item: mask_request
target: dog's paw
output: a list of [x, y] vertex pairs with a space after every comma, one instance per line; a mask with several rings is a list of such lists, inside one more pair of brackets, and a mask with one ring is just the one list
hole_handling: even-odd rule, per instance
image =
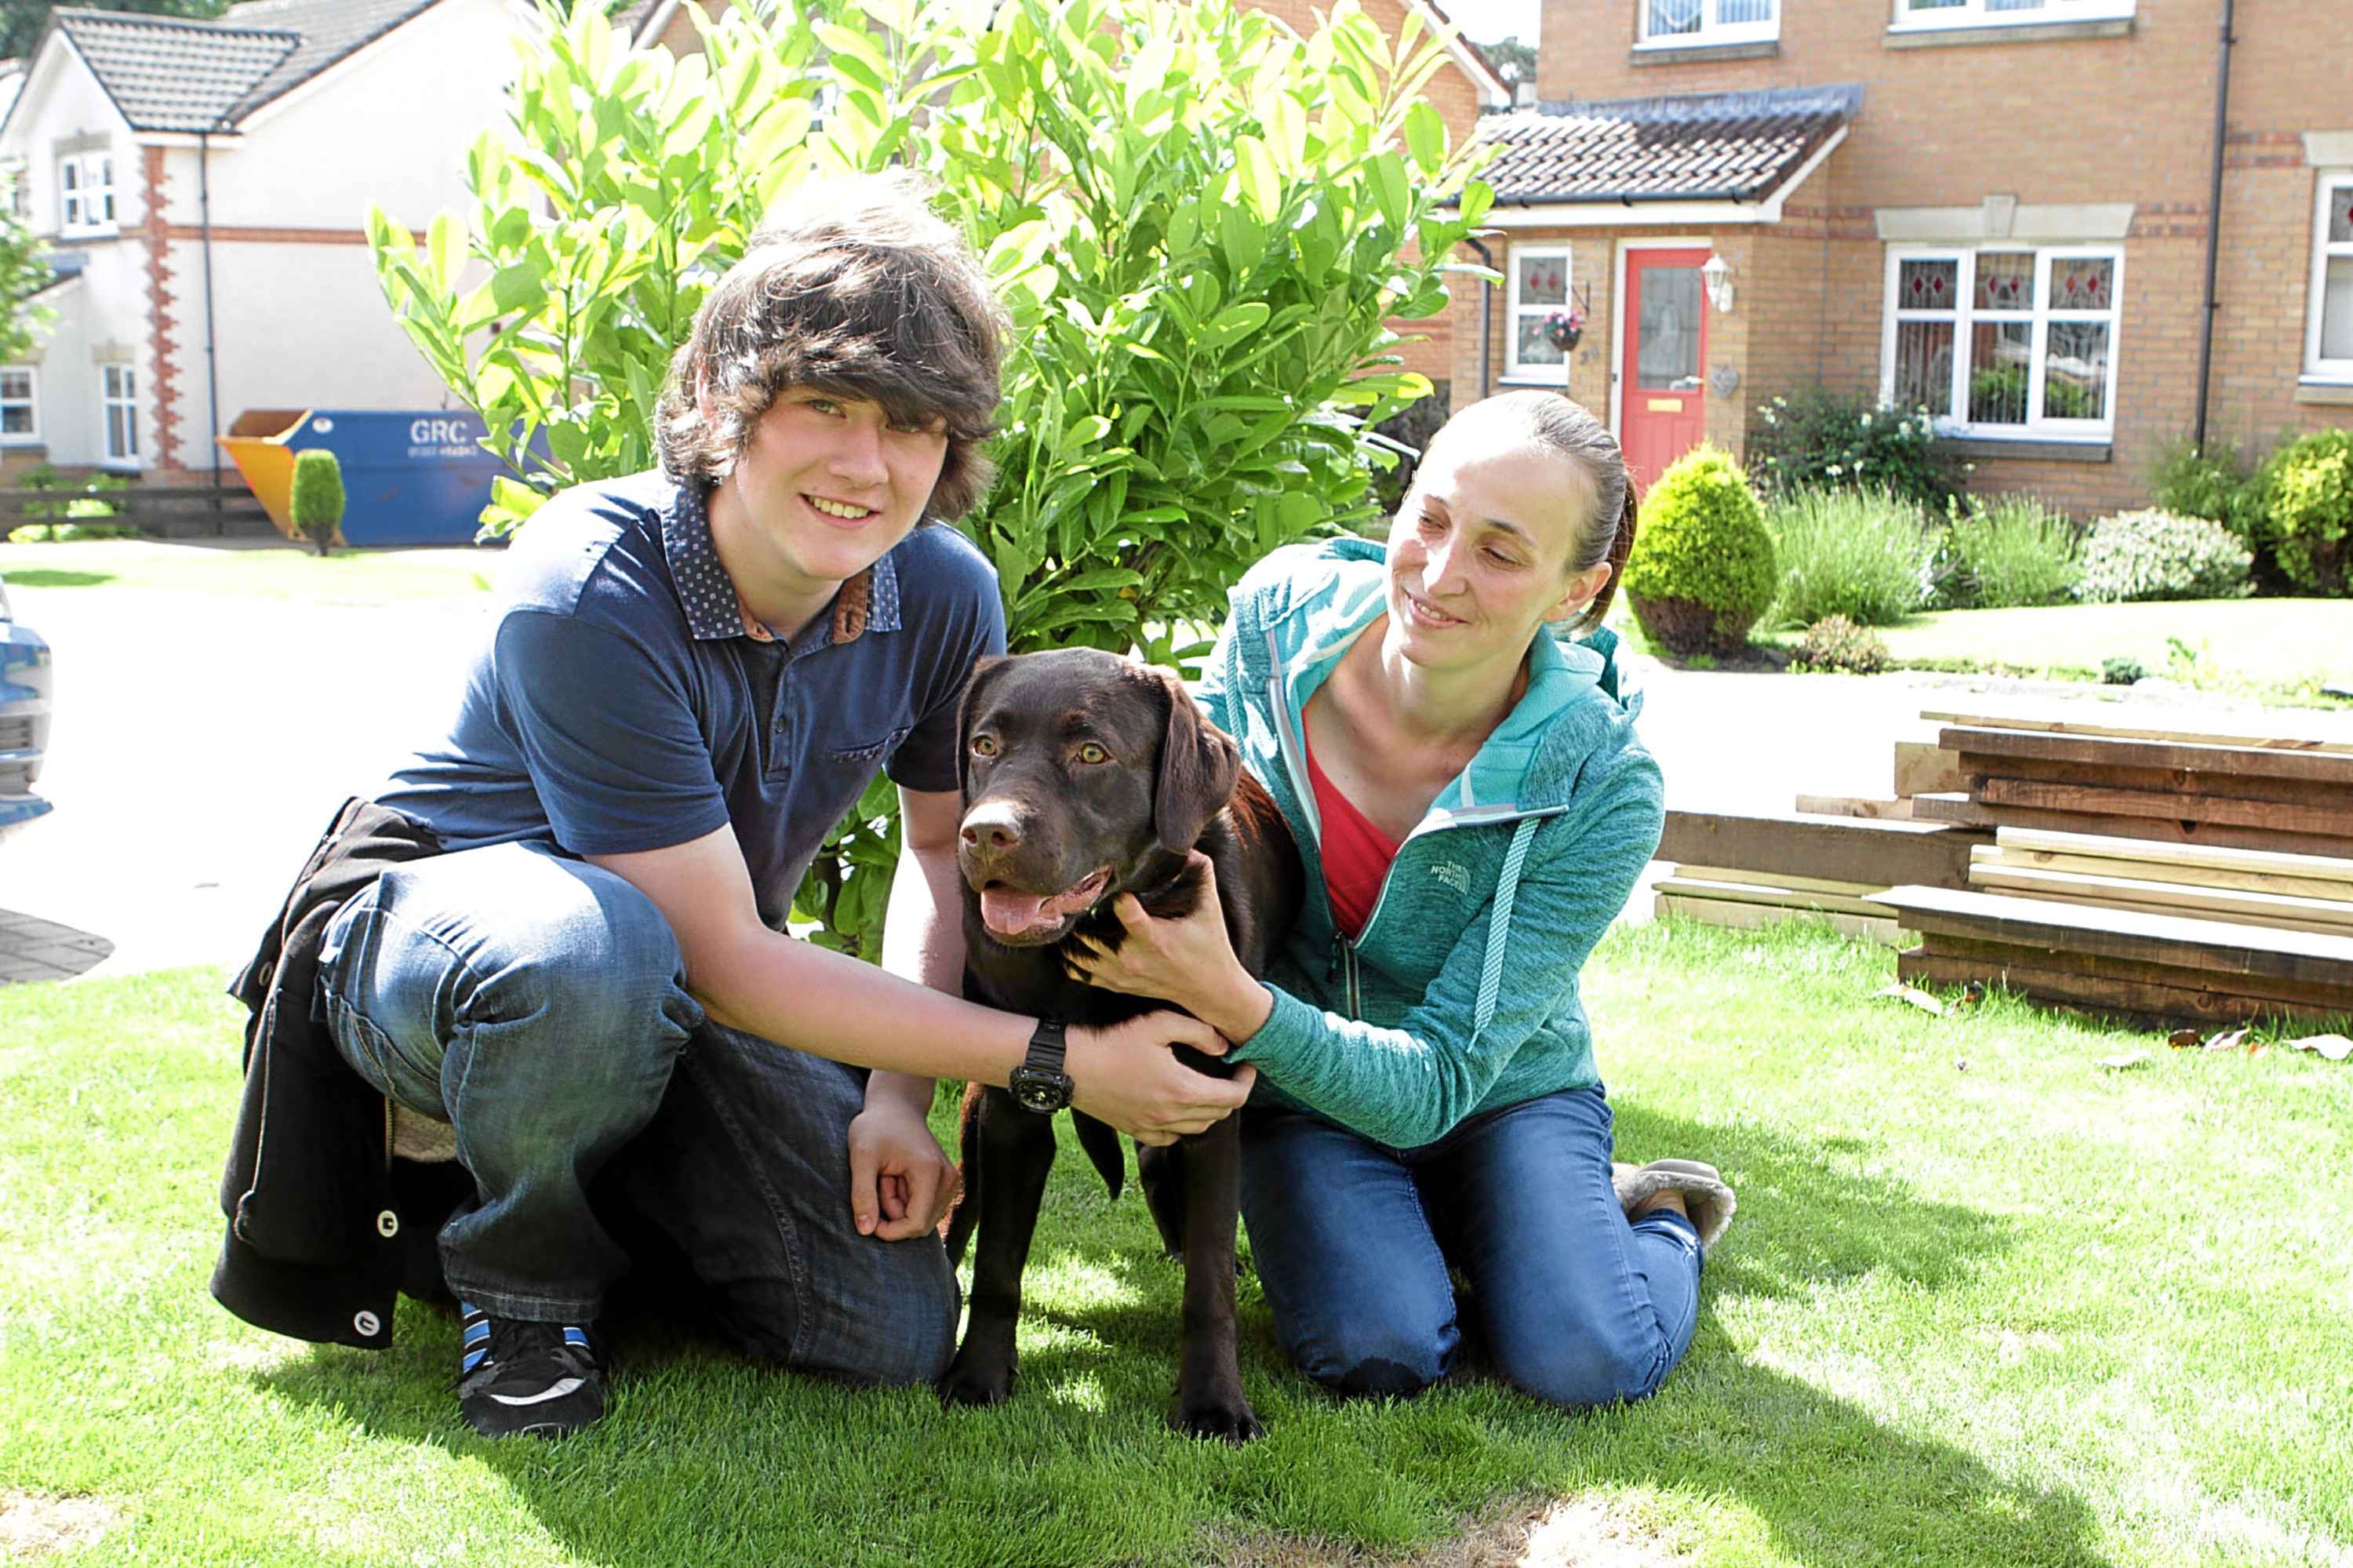
[[961, 1352], [936, 1385], [944, 1404], [989, 1407], [1005, 1403], [1010, 1397], [1016, 1372], [1011, 1362], [1000, 1362], [987, 1357], [966, 1357]]
[[1194, 1396], [1181, 1394], [1173, 1425], [1190, 1436], [1219, 1440], [1237, 1446], [1261, 1436], [1264, 1429], [1249, 1404], [1237, 1388]]

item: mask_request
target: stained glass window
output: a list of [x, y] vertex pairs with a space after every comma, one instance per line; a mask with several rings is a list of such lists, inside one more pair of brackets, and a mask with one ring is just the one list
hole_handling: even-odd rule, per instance
[[1979, 311], [2023, 311], [2031, 308], [2036, 258], [2033, 252], [1979, 252], [1976, 258], [1974, 308]]
[[1564, 385], [1572, 351], [1566, 344], [1567, 323], [1578, 313], [1572, 290], [1571, 248], [1556, 244], [1513, 245], [1507, 265], [1509, 324], [1506, 330], [1506, 376]]
[[[1936, 254], [1897, 255], [1892, 262], [1886, 390], [1891, 402], [1992, 434], [2024, 435], [2053, 424], [2052, 436], [2084, 436], [2084, 427], [2111, 418], [2111, 362], [2117, 327], [2116, 291], [2122, 260], [2116, 254], [2003, 247]], [[2348, 273], [2353, 273], [2353, 246], [2348, 246]]]
[[1907, 310], [1952, 310], [1957, 302], [1957, 260], [1909, 260], [1900, 263], [1898, 308]]
[[2054, 310], [2105, 310], [2110, 307], [2113, 262], [2105, 258], [2055, 258], [2051, 268], [2048, 305]]

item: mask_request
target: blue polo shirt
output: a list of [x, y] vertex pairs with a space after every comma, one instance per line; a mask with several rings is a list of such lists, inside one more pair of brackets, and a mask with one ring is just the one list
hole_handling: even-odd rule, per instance
[[957, 789], [956, 701], [976, 658], [1004, 652], [1007, 636], [994, 570], [973, 545], [946, 525], [919, 526], [787, 643], [748, 633], [733, 588], [713, 549], [702, 496], [654, 472], [575, 487], [548, 501], [516, 535], [500, 575], [488, 639], [476, 660], [448, 736], [396, 773], [375, 799], [431, 826], [449, 851], [541, 839], [577, 856], [657, 851], [732, 826], [748, 868], [763, 920], [779, 930], [816, 850], [879, 771], [914, 791]]

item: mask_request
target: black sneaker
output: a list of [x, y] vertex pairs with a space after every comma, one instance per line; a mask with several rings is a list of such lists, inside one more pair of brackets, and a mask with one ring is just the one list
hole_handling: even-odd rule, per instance
[[459, 1393], [461, 1412], [478, 1432], [491, 1438], [526, 1433], [544, 1437], [564, 1436], [597, 1420], [604, 1412], [604, 1379], [586, 1331], [576, 1326], [493, 1317], [467, 1303], [462, 1307], [462, 1355]]

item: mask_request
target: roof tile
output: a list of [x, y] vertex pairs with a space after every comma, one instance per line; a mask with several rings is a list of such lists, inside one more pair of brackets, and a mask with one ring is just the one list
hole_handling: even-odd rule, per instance
[[1482, 175], [1501, 205], [1691, 200], [1762, 201], [1772, 194], [1862, 108], [1862, 88], [1852, 85], [1557, 104], [1488, 117], [1480, 122], [1478, 136], [1502, 146]]

